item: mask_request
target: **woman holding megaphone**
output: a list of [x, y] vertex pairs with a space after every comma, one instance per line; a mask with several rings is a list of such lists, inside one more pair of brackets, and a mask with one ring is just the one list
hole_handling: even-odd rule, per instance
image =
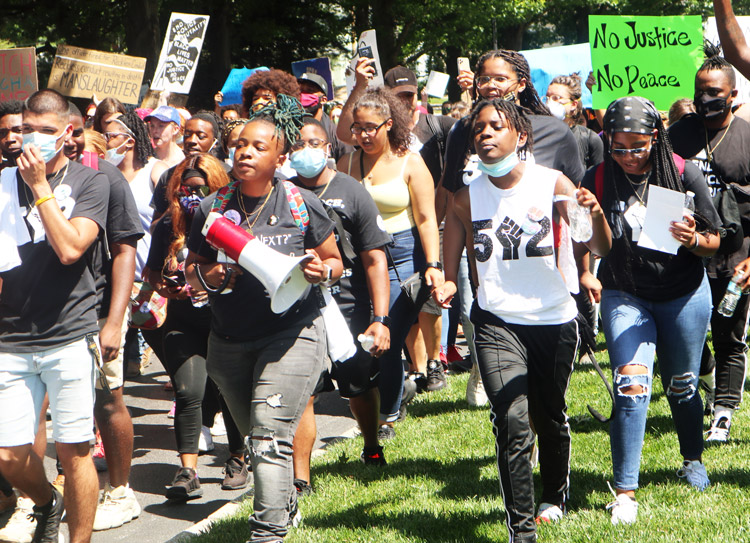
[[[266, 288], [276, 272], [281, 279], [279, 289], [286, 285], [283, 279], [289, 270], [277, 270], [280, 256], [269, 257], [273, 251], [296, 258], [307, 282], [314, 285], [336, 281], [344, 269], [333, 234], [333, 224], [315, 195], [303, 189], [290, 190], [289, 186], [275, 177], [275, 171], [283, 162], [291, 144], [298, 136], [304, 112], [297, 100], [280, 94], [275, 104], [270, 104], [255, 112], [239, 136], [230, 185], [204, 200], [195, 214], [188, 242], [187, 277], [193, 288], [207, 287], [212, 313], [212, 330], [209, 339], [207, 365], [209, 375], [218, 386], [240, 431], [249, 436], [250, 452], [255, 481], [254, 512], [250, 519], [253, 540], [280, 540], [286, 536], [289, 525], [297, 523], [296, 491], [293, 485], [292, 442], [300, 417], [324, 367], [326, 352], [325, 332], [318, 301], [318, 289], [305, 289], [300, 298], [287, 309], [277, 312], [275, 293]], [[222, 242], [204, 227], [207, 223], [229, 225], [236, 240], [236, 225], [250, 234], [247, 246], [262, 244], [256, 256], [242, 250], [240, 263], [255, 258], [254, 267], [262, 268], [265, 261], [274, 261], [273, 267], [251, 273], [226, 260], [231, 251], [216, 251]]]

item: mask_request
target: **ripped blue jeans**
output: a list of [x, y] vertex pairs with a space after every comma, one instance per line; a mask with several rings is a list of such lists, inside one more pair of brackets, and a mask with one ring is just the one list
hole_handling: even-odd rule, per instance
[[[711, 313], [711, 295], [706, 277], [697, 289], [682, 297], [662, 302], [648, 301], [622, 291], [606, 289], [602, 292], [601, 315], [613, 372], [613, 386], [615, 394], [615, 412], [610, 427], [610, 440], [615, 487], [622, 490], [637, 490], [641, 454], [646, 425], [648, 406], [651, 398], [654, 355], [658, 357], [663, 388], [667, 397], [683, 457], [687, 459], [699, 459], [703, 449], [703, 435], [702, 430], [703, 406], [698, 390], [698, 378], [702, 349]], [[645, 372], [634, 375], [621, 374], [621, 368], [628, 365], [639, 367]]]

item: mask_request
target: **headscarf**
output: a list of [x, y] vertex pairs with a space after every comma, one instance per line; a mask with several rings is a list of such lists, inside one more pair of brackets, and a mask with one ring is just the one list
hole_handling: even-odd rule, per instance
[[641, 134], [650, 134], [659, 126], [660, 116], [653, 103], [644, 98], [636, 96], [627, 96], [614, 101], [608, 106], [603, 120], [605, 133], [621, 132]]

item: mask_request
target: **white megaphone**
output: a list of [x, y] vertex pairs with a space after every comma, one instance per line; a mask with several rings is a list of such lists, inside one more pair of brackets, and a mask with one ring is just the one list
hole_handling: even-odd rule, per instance
[[286, 256], [268, 247], [251, 234], [216, 212], [210, 212], [201, 231], [209, 244], [216, 249], [220, 250], [259, 280], [264, 286], [271, 298], [271, 310], [276, 313], [282, 313], [291, 307], [304, 293], [310, 285], [306, 280], [299, 264], [314, 257], [309, 254], [299, 257]]

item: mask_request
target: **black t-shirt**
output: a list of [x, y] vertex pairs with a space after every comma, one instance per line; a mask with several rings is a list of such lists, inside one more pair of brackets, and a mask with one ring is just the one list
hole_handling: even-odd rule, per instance
[[[605, 206], [604, 212], [612, 232], [612, 248], [608, 256], [603, 258], [598, 275], [604, 288], [609, 289], [624, 290], [641, 298], [654, 301], [668, 301], [684, 296], [698, 287], [702, 280], [704, 272], [703, 260], [682, 246], [675, 256], [654, 250], [639, 247], [633, 240], [633, 230], [622, 214], [615, 212], [619, 209], [626, 210], [638, 202], [635, 189], [647, 205], [648, 199], [648, 190], [641, 194], [642, 188], [634, 187], [624, 177], [617, 181], [617, 194], [628, 201], [613, 200], [610, 206]], [[686, 162], [682, 181], [685, 192], [692, 191], [695, 195], [695, 209], [714, 224], [718, 224], [719, 218], [702, 174], [692, 163]], [[629, 241], [632, 254], [630, 261], [633, 286], [628, 285], [622, 268], [613, 263], [613, 256], [626, 252], [625, 235]], [[595, 171], [599, 168], [595, 166], [586, 172], [582, 185], [596, 195]], [[644, 176], [630, 176], [637, 184]], [[604, 186], [612, 180], [604, 179]]]
[[[546, 167], [560, 171], [576, 184], [582, 179], [585, 171], [579, 155], [578, 144], [569, 127], [560, 120], [550, 116], [538, 115], [528, 115], [532, 126], [533, 148], [533, 155], [536, 163]], [[467, 155], [467, 151], [473, 154], [473, 147], [470, 133], [469, 118], [468, 116], [455, 123], [448, 137], [443, 180], [443, 186], [449, 191], [454, 193], [465, 185], [463, 178]]]
[[[261, 282], [250, 273], [246, 271], [238, 276], [232, 293], [211, 295], [210, 300], [212, 311], [212, 329], [214, 333], [232, 341], [247, 341], [267, 336], [308, 316], [318, 310], [318, 298], [315, 294], [305, 296], [283, 314], [272, 313], [270, 306], [270, 298]], [[238, 198], [244, 198], [244, 208], [250, 213], [253, 233], [265, 245], [285, 255], [303, 256], [305, 249], [315, 248], [325, 241], [333, 230], [333, 225], [321, 203], [314, 194], [304, 189], [300, 190], [309, 215], [309, 225], [304, 235], [294, 221], [284, 187], [279, 180], [274, 180], [273, 193], [257, 217], [253, 213], [262, 203], [262, 199], [244, 197], [238, 189], [226, 205], [225, 214], [232, 209], [234, 217], [241, 217], [241, 226], [247, 230], [248, 223], [238, 203]], [[215, 193], [204, 200], [194, 216], [188, 243], [188, 249], [212, 262], [217, 260], [217, 251], [207, 243], [201, 231], [215, 197]]]
[[331, 156], [336, 162], [344, 155], [355, 150], [354, 147], [343, 142], [337, 137], [336, 132], [337, 128], [328, 115], [323, 114], [321, 118], [321, 122], [325, 130], [332, 149]]
[[[30, 242], [18, 248], [22, 265], [1, 274], [2, 288], [0, 295], [0, 352], [28, 353], [65, 345], [81, 338], [88, 333], [97, 332], [97, 293], [92, 259], [95, 241], [78, 261], [70, 265], [63, 265], [46, 238], [36, 243]], [[69, 190], [69, 198], [58, 200], [68, 219], [83, 217], [91, 219], [103, 230], [106, 226], [110, 184], [104, 174], [69, 160], [64, 177], [60, 178], [60, 172], [50, 179], [52, 188], [62, 195]], [[21, 177], [17, 174], [19, 202], [22, 209], [30, 210], [34, 200]], [[34, 235], [27, 217], [26, 223], [33, 240]]]
[[[385, 246], [390, 240], [384, 229], [384, 223], [372, 198], [366, 189], [352, 177], [342, 172], [337, 172], [334, 178], [327, 185], [309, 189], [315, 194], [340, 217], [346, 239], [353, 250], [355, 258], [351, 260], [347, 258], [340, 238], [341, 232], [336, 232], [337, 243], [343, 260], [344, 270], [340, 280], [329, 289], [339, 305], [344, 309], [356, 305], [369, 307], [370, 299], [366, 274], [359, 255], [362, 252]], [[304, 188], [298, 178], [294, 177], [291, 181]]]
[[[750, 242], [750, 124], [738, 117], [734, 117], [730, 126], [726, 129], [706, 131], [701, 118], [696, 115], [688, 115], [670, 127], [669, 134], [675, 153], [686, 159], [692, 160], [703, 172], [712, 194], [716, 193], [718, 186], [717, 177], [734, 187], [745, 237], [742, 247], [737, 251], [729, 255], [716, 255], [710, 259], [707, 265], [708, 274], [712, 277], [731, 277], [737, 264], [749, 256]], [[706, 143], [707, 137], [712, 150], [713, 162], [707, 160]]]
[[[456, 120], [449, 116], [420, 115], [417, 123], [412, 132], [423, 145], [419, 152], [423, 159], [433, 178], [435, 187], [437, 187], [442, 174], [443, 161], [447, 142], [447, 137]], [[435, 126], [435, 131], [431, 127], [430, 123]]]
[[586, 169], [603, 162], [603, 141], [599, 135], [585, 126], [580, 124], [576, 124], [571, 129], [578, 145], [581, 160]]
[[95, 245], [92, 259], [96, 278], [97, 296], [99, 303], [99, 319], [108, 317], [111, 294], [111, 279], [112, 263], [110, 247], [131, 237], [134, 243], [144, 235], [134, 197], [127, 181], [118, 168], [101, 159], [98, 163], [98, 170], [107, 176], [110, 188], [105, 236], [101, 236]]

